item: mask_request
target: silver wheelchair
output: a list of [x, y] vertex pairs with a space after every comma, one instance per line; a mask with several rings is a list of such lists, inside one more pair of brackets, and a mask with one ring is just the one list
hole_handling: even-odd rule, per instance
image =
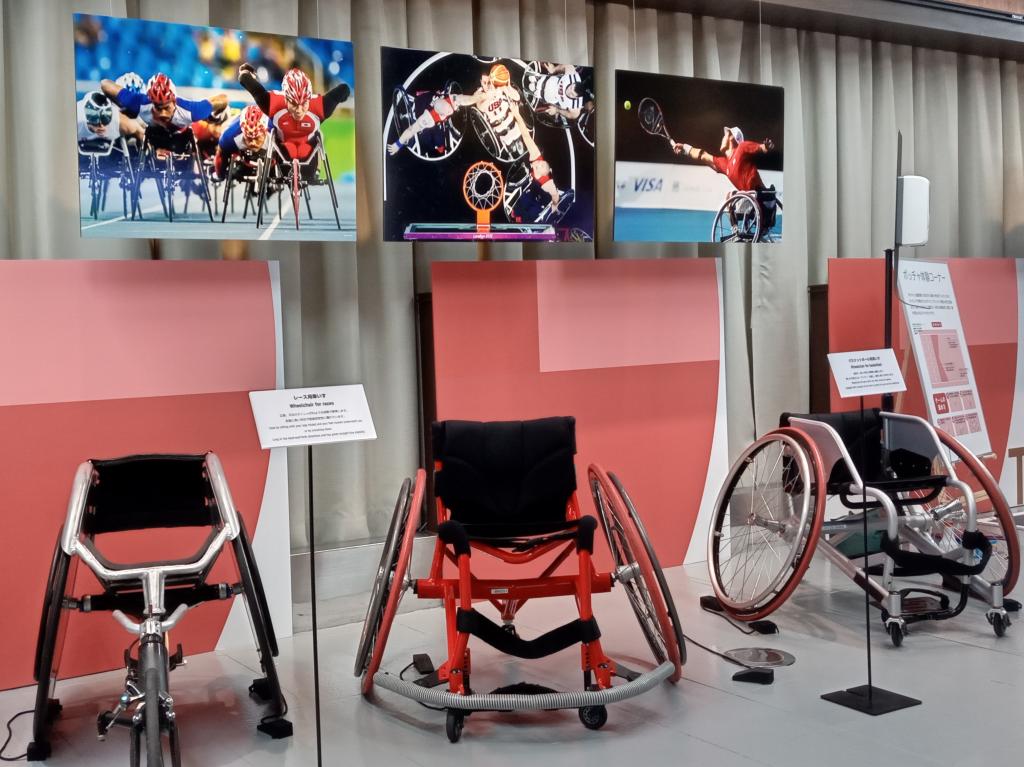
[[[170, 654], [165, 636], [193, 607], [207, 601], [244, 597], [264, 676], [253, 681], [248, 692], [269, 708], [257, 729], [276, 739], [293, 734], [274, 661], [278, 649], [267, 601], [245, 526], [234, 505], [220, 461], [214, 453], [202, 455], [145, 455], [82, 462], [75, 475], [66, 518], [55, 549], [44, 599], [34, 667], [37, 690], [29, 761], [43, 761], [51, 755], [51, 728], [62, 707], [54, 694], [70, 612], [108, 611], [135, 639], [124, 653], [126, 673], [124, 688], [113, 707], [97, 717], [97, 734], [102, 741], [117, 726], [129, 730], [129, 763], [134, 767], [181, 767], [181, 751], [174, 705], [169, 689], [169, 673], [186, 662], [181, 645]], [[209, 527], [209, 534], [195, 555], [181, 559], [124, 564], [110, 561], [102, 553], [96, 539], [106, 534], [179, 527]], [[210, 583], [208, 577], [223, 548], [231, 546], [238, 574], [238, 582]], [[102, 593], [75, 596], [75, 577], [80, 560], [97, 577]]]
[[[985, 466], [956, 439], [916, 416], [876, 411], [782, 416], [780, 428], [767, 434], [745, 449], [732, 467], [718, 497], [709, 535], [708, 559], [714, 593], [723, 611], [739, 621], [761, 620], [788, 600], [801, 580], [816, 549], [872, 597], [893, 645], [900, 647], [912, 622], [952, 619], [964, 611], [972, 595], [988, 604], [986, 618], [997, 636], [1003, 636], [1019, 603], [1004, 598], [1016, 585], [1020, 559], [1019, 542], [1006, 500]], [[919, 578], [938, 575], [943, 591], [928, 583], [899, 588], [896, 578]], [[867, 570], [860, 564], [866, 548], [870, 556]]]

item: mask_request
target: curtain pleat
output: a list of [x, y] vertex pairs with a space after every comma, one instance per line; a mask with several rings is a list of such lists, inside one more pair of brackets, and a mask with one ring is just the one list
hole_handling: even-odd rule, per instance
[[[903, 170], [931, 179], [931, 238], [920, 257], [1017, 256], [1024, 246], [1024, 126], [1021, 119], [1022, 67], [1014, 62], [728, 20], [586, 0], [138, 0], [129, 5], [145, 18], [354, 40], [356, 57], [358, 242], [354, 243], [248, 243], [249, 258], [281, 261], [286, 386], [364, 382], [380, 437], [376, 442], [317, 448], [315, 461], [318, 544], [333, 546], [384, 533], [401, 479], [420, 463], [415, 297], [430, 290], [430, 263], [439, 259], [723, 257], [728, 432], [732, 453], [776, 422], [779, 412], [807, 407], [808, 285], [826, 281], [828, 258], [879, 256], [892, 243], [897, 130], [903, 131]], [[596, 242], [553, 247], [534, 244], [455, 245], [382, 243], [381, 44], [564, 61], [595, 66], [598, 95]], [[780, 85], [786, 88], [784, 241], [774, 246], [724, 246], [613, 242], [615, 72], [618, 68]], [[7, 96], [0, 105], [0, 245], [6, 258], [148, 258], [147, 241], [80, 239], [70, 99], [54, 98], [31, 130], [15, 130], [11, 104], [32, 103], [43, 81], [62, 93], [73, 72], [70, 15], [74, 11], [124, 15], [125, 0], [6, 0], [0, 19], [0, 82]], [[305, 547], [305, 450], [290, 450], [293, 546]], [[222, 251], [219, 242], [167, 240], [159, 244], [165, 258], [217, 258]]]

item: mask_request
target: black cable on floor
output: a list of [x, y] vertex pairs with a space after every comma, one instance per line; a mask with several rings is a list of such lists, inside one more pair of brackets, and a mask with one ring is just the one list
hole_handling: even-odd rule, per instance
[[[404, 682], [404, 674], [415, 665], [415, 660], [411, 662], [399, 672], [399, 679]], [[447, 709], [443, 707], [436, 707], [426, 704], [421, 701], [417, 701], [422, 707], [435, 711], [446, 711]]]
[[684, 634], [684, 639], [688, 642], [704, 650], [709, 653], [717, 656], [733, 664], [746, 668], [753, 668], [753, 667], [714, 649], [698, 642], [688, 635]]
[[751, 635], [756, 633], [760, 633], [752, 629], [745, 629], [740, 625], [735, 622], [722, 612], [705, 607], [701, 604], [701, 609], [707, 613], [717, 616], [726, 621], [731, 626], [745, 635]]
[[4, 752], [8, 747], [13, 737], [13, 733], [12, 726], [15, 721], [22, 716], [34, 713], [34, 709], [29, 709], [15, 714], [7, 721], [6, 726], [8, 734], [6, 739], [0, 749], [0, 761], [9, 762], [19, 761], [27, 758], [27, 752], [21, 755], [14, 757], [3, 756]]

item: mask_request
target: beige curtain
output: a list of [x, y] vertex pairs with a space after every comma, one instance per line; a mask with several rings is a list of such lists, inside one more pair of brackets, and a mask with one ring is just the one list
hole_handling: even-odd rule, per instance
[[[365, 382], [380, 437], [375, 443], [319, 448], [315, 464], [318, 544], [332, 546], [383, 533], [400, 480], [418, 465], [418, 421], [414, 294], [429, 290], [429, 263], [438, 259], [579, 257], [724, 257], [729, 441], [733, 452], [774, 424], [780, 411], [807, 407], [807, 286], [826, 281], [827, 258], [879, 256], [892, 239], [896, 130], [904, 134], [904, 171], [932, 179], [931, 241], [918, 256], [1018, 256], [1024, 244], [1024, 139], [1020, 117], [1023, 76], [1017, 63], [732, 21], [584, 0], [161, 0], [72, 1], [4, 0], [0, 28], [0, 85], [7, 96], [0, 104], [0, 243], [5, 258], [146, 258], [150, 249], [145, 241], [80, 240], [70, 98], [61, 98], [72, 76], [71, 12], [82, 11], [347, 39], [355, 42], [357, 82], [358, 243], [352, 244], [250, 244], [249, 257], [282, 261], [287, 386]], [[613, 123], [611, 106], [599, 110], [597, 243], [567, 246], [399, 244], [381, 243], [381, 121], [380, 44], [563, 60], [596, 67], [600, 105], [614, 101], [614, 69], [621, 68], [765, 83], [786, 87], [785, 232], [780, 246], [731, 247], [614, 243], [612, 239]], [[291, 456], [294, 548], [306, 546], [304, 509], [306, 469], [302, 450]], [[219, 244], [167, 240], [161, 250], [169, 258], [218, 258]], [[24, 124], [26, 105], [38, 103], [40, 93], [49, 94], [43, 119]]]

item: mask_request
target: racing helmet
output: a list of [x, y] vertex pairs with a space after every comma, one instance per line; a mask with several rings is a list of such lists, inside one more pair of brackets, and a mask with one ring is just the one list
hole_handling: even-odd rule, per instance
[[126, 72], [120, 76], [115, 80], [116, 84], [122, 88], [131, 92], [138, 93], [143, 93], [146, 89], [146, 85], [141, 76], [134, 72]]
[[307, 75], [301, 70], [297, 68], [291, 68], [284, 76], [282, 83], [282, 90], [285, 98], [294, 103], [304, 104], [308, 102], [312, 95], [312, 85]]
[[244, 108], [239, 117], [240, 128], [244, 139], [247, 143], [261, 143], [267, 132], [267, 118], [257, 105], [249, 105]]
[[151, 77], [146, 86], [146, 93], [151, 103], [158, 105], [165, 104], [176, 100], [177, 92], [174, 84], [168, 76], [162, 73], [158, 73]]
[[489, 75], [491, 81], [495, 87], [502, 87], [510, 85], [510, 73], [508, 69], [504, 64], [496, 63], [490, 68]]
[[113, 109], [110, 100], [104, 94], [99, 91], [92, 91], [86, 95], [84, 106], [84, 116], [87, 124], [91, 126], [107, 126], [111, 123], [113, 116]]

